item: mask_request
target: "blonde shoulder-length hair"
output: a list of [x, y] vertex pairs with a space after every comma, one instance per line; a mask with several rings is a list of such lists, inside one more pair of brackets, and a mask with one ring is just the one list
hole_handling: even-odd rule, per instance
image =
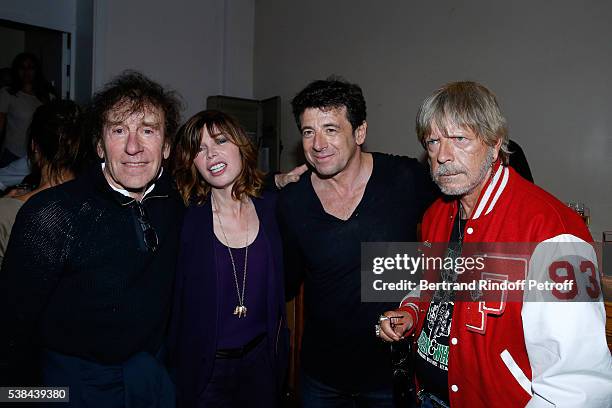
[[484, 86], [475, 82], [465, 81], [446, 84], [431, 95], [423, 102], [417, 114], [416, 121], [416, 134], [421, 143], [425, 148], [425, 141], [434, 127], [444, 131], [449, 124], [469, 128], [488, 146], [493, 146], [501, 139], [501, 145], [499, 154], [503, 163], [508, 164], [510, 152], [508, 148], [509, 141], [506, 120], [502, 114], [494, 94]]

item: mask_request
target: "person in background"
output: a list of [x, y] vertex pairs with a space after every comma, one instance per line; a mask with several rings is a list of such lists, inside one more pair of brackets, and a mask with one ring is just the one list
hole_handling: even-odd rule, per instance
[[10, 188], [22, 183], [24, 179], [31, 171], [29, 159], [27, 156], [13, 161], [0, 169], [0, 191], [6, 193]]
[[[431, 176], [444, 194], [426, 211], [422, 227], [424, 246], [447, 243], [446, 257], [465, 257], [466, 246], [484, 242], [492, 249], [487, 255], [482, 275], [476, 275], [474, 280], [491, 279], [503, 282], [522, 280], [548, 284], [572, 278], [573, 291], [521, 291], [513, 295], [506, 291], [483, 295], [475, 291], [464, 294], [441, 286], [435, 291], [415, 290], [409, 293], [397, 309], [388, 311], [379, 319], [379, 338], [392, 343], [412, 334], [416, 352], [416, 375], [422, 407], [574, 407], [607, 408], [612, 406], [612, 361], [605, 339], [605, 315], [598, 276], [597, 261], [588, 229], [578, 215], [553, 196], [518, 175], [508, 164], [508, 137], [506, 121], [492, 92], [476, 82], [453, 82], [438, 89], [422, 103], [416, 118], [416, 134], [428, 154]], [[443, 268], [434, 272], [447, 284], [459, 282], [464, 271]]]
[[523, 150], [519, 144], [512, 140], [508, 140], [508, 149], [509, 153], [508, 162], [508, 166], [512, 167], [518, 174], [528, 181], [533, 183], [534, 181], [528, 162]]
[[5, 68], [0, 68], [0, 88], [2, 88], [11, 84], [11, 68], [9, 67], [3, 67]]
[[33, 191], [16, 197], [5, 197], [0, 199], [0, 266], [2, 262], [10, 234], [17, 212], [26, 201], [34, 195], [46, 189], [73, 179], [80, 169], [80, 148], [79, 117], [80, 110], [77, 104], [68, 100], [58, 100], [39, 107], [35, 112], [30, 126], [28, 130], [30, 148], [28, 154], [33, 164], [34, 171], [40, 174], [40, 181]]
[[198, 113], [185, 123], [176, 144], [174, 174], [178, 188], [188, 209], [184, 220], [180, 243], [173, 316], [169, 338], [172, 364], [175, 368], [179, 407], [274, 407], [279, 405], [287, 361], [288, 337], [286, 326], [281, 239], [276, 220], [276, 192], [262, 192], [263, 175], [257, 168], [257, 151], [244, 131], [234, 119], [221, 112], [209, 110]]
[[5, 132], [4, 141], [0, 158], [0, 167], [4, 167], [13, 161], [26, 156], [28, 151], [27, 140], [27, 130], [34, 112], [38, 106], [48, 102], [55, 97], [55, 92], [51, 86], [44, 77], [37, 57], [29, 53], [22, 53], [17, 55], [13, 61], [11, 69], [11, 85], [0, 90], [0, 133]]
[[164, 165], [169, 156], [180, 116], [180, 104], [176, 96], [138, 72], [128, 71], [117, 77], [94, 96], [85, 116], [90, 144], [95, 150], [100, 160], [75, 179], [34, 195], [23, 206], [16, 217], [0, 275], [0, 318], [7, 326], [0, 333], [0, 385], [70, 386], [70, 401], [62, 406], [71, 407], [121, 408], [175, 407], [174, 386], [162, 362], [171, 306], [180, 231], [184, 206]]

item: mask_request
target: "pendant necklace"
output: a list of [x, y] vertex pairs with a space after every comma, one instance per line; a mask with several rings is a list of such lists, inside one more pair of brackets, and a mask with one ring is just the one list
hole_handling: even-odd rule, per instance
[[[245, 254], [243, 276], [242, 289], [240, 291], [234, 258], [219, 214], [219, 209], [217, 208], [215, 212], [223, 235], [226, 243], [232, 266], [235, 285], [237, 293], [238, 303], [234, 310], [233, 315], [237, 315], [239, 319], [244, 316], [246, 317], [247, 312], [247, 308], [244, 303], [245, 296], [247, 269], [248, 255], [248, 217], [247, 219], [247, 223], [245, 243]], [[211, 201], [214, 207], [216, 207], [212, 193], [211, 196]]]

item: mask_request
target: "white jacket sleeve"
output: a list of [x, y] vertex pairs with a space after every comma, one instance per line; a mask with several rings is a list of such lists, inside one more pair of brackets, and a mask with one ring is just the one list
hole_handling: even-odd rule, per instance
[[[522, 311], [522, 320], [527, 351], [532, 371], [532, 398], [528, 404], [529, 408], [551, 407], [612, 408], [612, 359], [605, 338], [605, 312], [600, 293], [598, 299], [589, 299], [588, 286], [594, 282], [589, 282], [589, 276], [598, 281], [597, 261], [591, 245], [571, 235], [561, 235], [538, 245], [531, 259], [528, 279], [551, 282], [550, 273], [558, 273], [550, 266], [555, 262], [562, 262], [560, 276], [575, 279], [576, 290], [570, 300], [556, 300], [551, 290], [526, 293]], [[595, 266], [595, 270], [580, 270], [586, 264]]]

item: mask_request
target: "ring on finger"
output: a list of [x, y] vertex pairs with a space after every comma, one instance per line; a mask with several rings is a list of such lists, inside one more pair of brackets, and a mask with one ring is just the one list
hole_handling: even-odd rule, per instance
[[384, 321], [386, 320], [390, 320], [392, 318], [384, 315], [380, 315], [378, 321], [379, 325], [380, 324]]

